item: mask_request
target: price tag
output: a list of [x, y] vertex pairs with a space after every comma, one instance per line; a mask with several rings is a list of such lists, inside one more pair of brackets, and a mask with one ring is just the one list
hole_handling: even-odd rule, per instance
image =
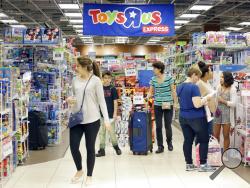
[[64, 59], [64, 49], [62, 48], [55, 48], [53, 51], [53, 60], [56, 61], [63, 61]]
[[132, 69], [125, 69], [125, 76], [136, 76], [136, 71], [133, 67]]
[[134, 105], [143, 105], [144, 103], [144, 97], [142, 92], [138, 92], [134, 94], [136, 95], [133, 96], [133, 101]]

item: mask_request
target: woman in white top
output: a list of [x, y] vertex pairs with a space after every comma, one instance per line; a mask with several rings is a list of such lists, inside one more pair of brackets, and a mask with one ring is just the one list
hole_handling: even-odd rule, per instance
[[[71, 151], [77, 170], [76, 174], [72, 179], [72, 183], [76, 183], [81, 179], [83, 175], [82, 166], [82, 159], [81, 154], [79, 150], [80, 142], [84, 132], [85, 134], [85, 142], [87, 153], [87, 177], [85, 183], [88, 184], [91, 182], [92, 173], [94, 168], [95, 160], [95, 143], [98, 132], [99, 131], [101, 114], [100, 116], [100, 108], [103, 115], [106, 128], [109, 129], [110, 127], [109, 118], [105, 101], [103, 87], [101, 79], [99, 78], [100, 74], [99, 68], [97, 64], [88, 58], [80, 57], [77, 60], [76, 70], [77, 74], [73, 81], [73, 89], [74, 97], [69, 98], [68, 100], [73, 106], [73, 112], [77, 112], [81, 107], [83, 101], [82, 109], [84, 118], [82, 123], [71, 128], [70, 129], [70, 147]], [[83, 95], [86, 86], [84, 101], [83, 99]]]
[[[213, 89], [210, 83], [208, 82], [213, 79], [213, 73], [211, 69], [208, 65], [201, 61], [199, 62], [198, 63], [199, 69], [200, 69], [202, 73], [201, 78], [197, 83], [198, 86], [200, 90], [202, 98], [210, 94], [211, 95], [216, 93]], [[208, 102], [208, 108], [209, 106], [210, 113], [214, 114], [216, 110], [216, 97], [212, 97]], [[208, 127], [208, 129], [209, 135], [213, 135], [213, 121], [209, 121], [207, 125]]]
[[220, 140], [220, 136], [221, 128], [223, 128], [224, 146], [225, 151], [228, 147], [229, 149], [230, 141], [230, 133], [231, 131], [231, 134], [234, 129], [235, 123], [235, 115], [236, 99], [237, 95], [236, 93], [236, 89], [233, 84], [234, 84], [234, 80], [233, 76], [231, 72], [223, 72], [221, 76], [221, 81], [220, 79], [221, 86], [219, 86], [218, 91], [218, 104], [217, 109], [215, 113], [215, 118], [214, 135], [218, 140], [219, 141]]

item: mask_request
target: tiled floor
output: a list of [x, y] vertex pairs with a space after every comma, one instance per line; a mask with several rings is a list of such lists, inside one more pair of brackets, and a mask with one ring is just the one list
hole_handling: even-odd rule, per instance
[[[158, 155], [154, 154], [150, 154], [147, 156], [133, 156], [128, 148], [123, 149], [123, 153], [120, 157], [115, 155], [111, 147], [108, 147], [106, 157], [96, 159], [96, 167], [95, 165], [93, 184], [87, 187], [112, 188], [132, 188], [136, 187], [145, 188], [164, 188], [168, 187], [203, 188], [207, 187], [210, 188], [214, 187], [219, 188], [227, 187], [228, 188], [234, 188], [238, 187], [243, 188], [250, 188], [250, 185], [233, 172], [231, 170], [225, 169], [213, 182], [209, 178], [210, 173], [186, 172], [184, 169], [185, 164], [182, 152], [182, 143], [183, 139], [180, 131], [174, 128], [174, 151], [172, 152], [165, 151], [165, 153]], [[64, 158], [48, 162], [28, 166], [18, 167], [11, 180], [7, 183], [6, 188], [78, 188], [85, 187], [84, 183], [70, 184], [70, 179], [75, 172], [75, 167], [68, 149]], [[82, 146], [83, 158], [83, 163], [85, 167], [86, 155], [84, 146]]]

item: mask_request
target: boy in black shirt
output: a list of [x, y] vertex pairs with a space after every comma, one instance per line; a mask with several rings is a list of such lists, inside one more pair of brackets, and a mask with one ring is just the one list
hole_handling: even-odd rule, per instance
[[[108, 132], [110, 136], [112, 144], [115, 150], [117, 155], [121, 155], [121, 151], [118, 145], [117, 138], [115, 132], [115, 120], [117, 119], [118, 101], [117, 103], [118, 96], [117, 91], [115, 87], [111, 86], [112, 76], [111, 72], [107, 71], [102, 74], [103, 82], [103, 86], [106, 103], [110, 120], [111, 124], [111, 130]], [[100, 157], [105, 156], [105, 151], [106, 133], [106, 129], [104, 125], [102, 124], [100, 128], [99, 137], [100, 135], [100, 148], [97, 154], [96, 153], [96, 157]]]

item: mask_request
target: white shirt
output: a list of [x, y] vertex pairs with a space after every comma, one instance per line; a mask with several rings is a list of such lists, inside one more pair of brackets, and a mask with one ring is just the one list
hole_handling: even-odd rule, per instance
[[[80, 124], [87, 124], [92, 123], [100, 119], [101, 117], [100, 112], [100, 108], [103, 115], [105, 123], [109, 123], [109, 118], [103, 90], [103, 85], [99, 77], [93, 75], [88, 84], [86, 88], [85, 95], [85, 96], [82, 109], [84, 118], [83, 117], [83, 122]], [[82, 103], [83, 93], [84, 93], [84, 89], [88, 81], [89, 80], [84, 80], [77, 76], [73, 80], [73, 91], [76, 98], [77, 102], [76, 106], [73, 108], [73, 112], [75, 112], [79, 111]]]

